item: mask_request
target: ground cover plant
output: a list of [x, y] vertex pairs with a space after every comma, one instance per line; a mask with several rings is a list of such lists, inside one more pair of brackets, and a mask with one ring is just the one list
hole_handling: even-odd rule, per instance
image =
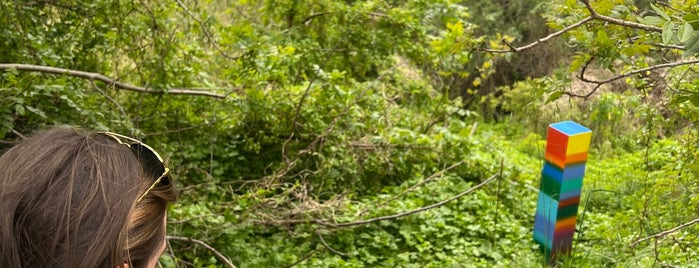
[[163, 151], [182, 189], [182, 199], [169, 210], [169, 249], [160, 262], [165, 267], [541, 267], [546, 263], [531, 238], [547, 124], [571, 119], [592, 129], [593, 135], [572, 254], [559, 260], [559, 267], [690, 267], [698, 265], [697, 246], [699, 152], [696, 123], [699, 118], [699, 78], [697, 71], [699, 44], [699, 5], [694, 1], [517, 1], [385, 1], [221, 0], [199, 1], [0, 1], [0, 143], [3, 149], [33, 130], [47, 125], [68, 124], [94, 129], [115, 131], [137, 137]]

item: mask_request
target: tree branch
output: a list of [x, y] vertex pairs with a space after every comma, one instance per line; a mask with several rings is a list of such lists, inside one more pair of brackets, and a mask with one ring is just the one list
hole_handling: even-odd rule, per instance
[[587, 17], [583, 19], [556, 32], [552, 33], [529, 44], [519, 47], [515, 47], [508, 43], [503, 40], [504, 43], [510, 48], [509, 50], [485, 49], [482, 50], [486, 52], [496, 53], [500, 53], [519, 52], [525, 50], [530, 49], [550, 40], [584, 24], [588, 22], [594, 18], [592, 17]]
[[173, 88], [166, 90], [158, 90], [147, 87], [143, 87], [127, 84], [101, 74], [68, 69], [38, 65], [26, 64], [0, 64], [0, 70], [9, 70], [14, 69], [20, 71], [36, 72], [60, 75], [64, 75], [91, 80], [97, 80], [113, 86], [116, 88], [131, 91], [142, 93], [159, 94], [188, 95], [192, 95], [210, 97], [224, 99], [226, 95], [219, 94], [212, 92], [205, 91], [188, 88]]
[[[486, 48], [481, 50], [486, 52], [495, 53], [502, 53], [519, 52], [525, 50], [530, 49], [572, 30], [583, 25], [584, 24], [593, 20], [598, 20], [621, 26], [655, 32], [662, 32], [662, 28], [656, 26], [643, 24], [635, 22], [623, 20], [599, 14], [592, 6], [588, 0], [580, 0], [586, 7], [590, 14], [591, 15], [575, 23], [526, 45], [518, 47], [515, 47], [503, 40], [504, 44], [510, 48], [506, 50], [500, 49], [492, 49]], [[678, 46], [668, 46], [671, 48], [681, 48]]]
[[613, 82], [617, 80], [631, 76], [644, 73], [656, 69], [671, 68], [684, 65], [696, 64], [699, 63], [699, 59], [682, 61], [660, 64], [652, 66], [645, 68], [634, 70], [608, 79], [602, 80], [594, 80], [585, 78], [584, 74], [587, 67], [593, 59], [592, 57], [583, 67], [581, 71], [581, 75], [577, 77], [582, 81], [587, 83], [596, 84], [595, 88], [591, 91], [584, 95], [580, 95], [568, 92], [565, 93], [568, 95], [574, 97], [588, 98], [590, 96], [600, 87], [605, 84]]
[[204, 242], [200, 240], [194, 239], [188, 237], [170, 236], [166, 236], [167, 240], [172, 240], [185, 241], [197, 244], [209, 250], [210, 251], [220, 259], [230, 268], [236, 268], [236, 266], [226, 257], [214, 248]]
[[662, 28], [656, 26], [648, 25], [643, 24], [629, 21], [622, 20], [599, 14], [592, 6], [588, 0], [580, 0], [586, 7], [590, 13], [590, 16], [594, 19], [604, 21], [613, 24], [621, 26], [639, 29], [648, 31], [657, 32], [662, 32]]
[[688, 222], [675, 227], [661, 232], [641, 239], [637, 240], [631, 244], [632, 247], [638, 244], [639, 243], [650, 239], [663, 237], [670, 234], [675, 232], [683, 228], [699, 223], [699, 218], [696, 218]]

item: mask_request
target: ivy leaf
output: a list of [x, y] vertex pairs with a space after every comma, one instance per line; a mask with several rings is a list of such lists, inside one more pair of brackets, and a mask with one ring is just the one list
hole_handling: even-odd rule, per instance
[[673, 33], [674, 26], [675, 26], [673, 22], [668, 22], [663, 26], [662, 31], [662, 40], [664, 44], [668, 44], [671, 42], [673, 35], [674, 31]]
[[660, 15], [665, 21], [669, 21], [671, 20], [670, 16], [656, 6], [651, 3], [650, 5], [653, 10], [654, 10], [656, 14]]
[[685, 47], [684, 57], [685, 56], [687, 56], [692, 55], [698, 52], [699, 52], [699, 34], [695, 34], [686, 42]]
[[678, 29], [678, 37], [680, 42], [686, 42], [691, 36], [694, 31], [694, 30], [691, 25], [687, 22], [685, 22], [683, 26]]

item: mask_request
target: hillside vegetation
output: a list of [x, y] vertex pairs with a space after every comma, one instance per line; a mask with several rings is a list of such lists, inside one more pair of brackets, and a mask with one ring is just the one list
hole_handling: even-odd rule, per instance
[[531, 237], [548, 124], [571, 119], [594, 131], [580, 205], [573, 252], [559, 260], [559, 267], [698, 267], [699, 171], [699, 139], [695, 125], [699, 118], [699, 6], [696, 1], [589, 1], [365, 0], [361, 1], [305, 0], [186, 0], [154, 1], [58, 0], [54, 1], [0, 1], [0, 133], [0, 147], [5, 148], [40, 127], [68, 124], [91, 129], [115, 131], [141, 139], [165, 155], [183, 195], [168, 216], [169, 250], [160, 260], [163, 267], [546, 267], [545, 260]]

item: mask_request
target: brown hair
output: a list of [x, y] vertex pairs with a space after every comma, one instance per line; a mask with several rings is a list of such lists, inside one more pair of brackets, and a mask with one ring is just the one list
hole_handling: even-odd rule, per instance
[[125, 262], [132, 263], [131, 267], [142, 267], [155, 252], [164, 238], [163, 220], [168, 203], [177, 200], [177, 192], [173, 181], [167, 179], [168, 184], [161, 183], [136, 205], [136, 200], [154, 181], [160, 174], [154, 177], [129, 148], [102, 134], [62, 127], [39, 132], [14, 146], [0, 156], [0, 244], [0, 267], [14, 268], [19, 267], [121, 267]]

